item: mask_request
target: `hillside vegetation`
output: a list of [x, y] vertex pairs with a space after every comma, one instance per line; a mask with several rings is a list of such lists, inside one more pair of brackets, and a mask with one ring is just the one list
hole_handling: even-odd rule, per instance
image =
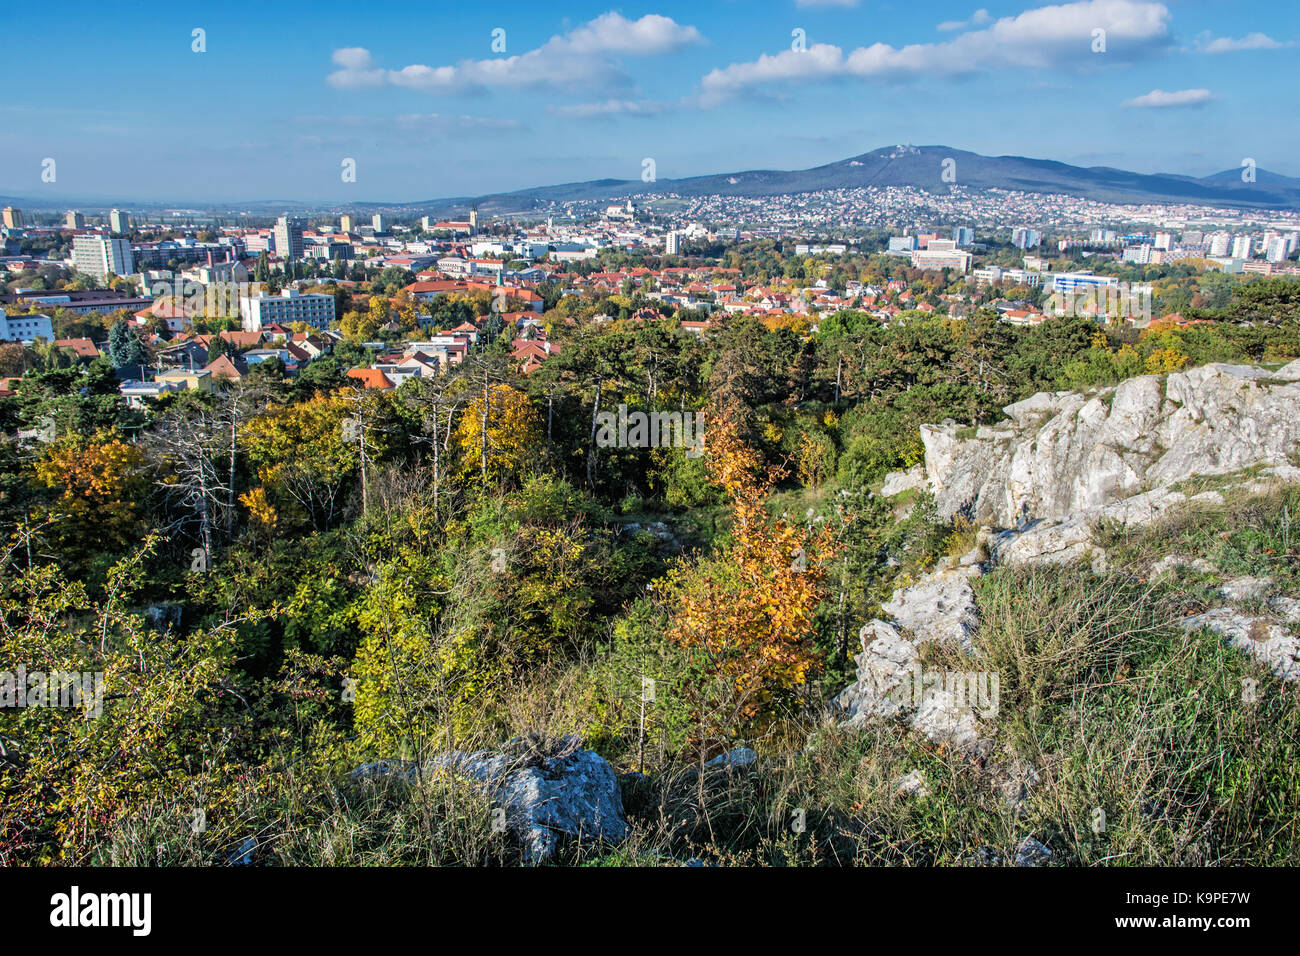
[[[886, 497], [886, 475], [927, 462], [920, 426], [951, 420], [973, 430], [1002, 421], [1001, 407], [1041, 391], [1089, 388], [1224, 360], [1276, 368], [1300, 354], [1294, 322], [1152, 327], [1139, 337], [1073, 318], [1015, 330], [987, 317], [961, 321], [906, 314], [887, 328], [859, 313], [839, 313], [810, 335], [738, 319], [701, 338], [663, 322], [584, 323], [554, 332], [563, 352], [521, 379], [500, 346], [483, 350], [454, 375], [377, 394], [265, 373], [221, 396], [177, 395], [141, 417], [110, 400], [94, 366], [26, 376], [6, 410], [23, 429], [53, 415], [57, 441], [0, 446], [0, 514], [9, 538], [0, 569], [0, 668], [102, 673], [102, 714], [40, 705], [0, 710], [0, 864], [453, 865], [901, 864], [1294, 864], [1300, 857], [1297, 683], [1214, 630], [1186, 620], [1227, 604], [1295, 637], [1284, 599], [1298, 598], [1297, 489], [1277, 475], [1216, 475], [1152, 524], [1098, 522], [1088, 542], [1107, 559], [1000, 563], [994, 533], [923, 484]], [[965, 645], [910, 632], [926, 670], [998, 674], [997, 713], [977, 720], [977, 744], [937, 741], [896, 715], [847, 724], [833, 701], [858, 678], [863, 630], [926, 582], [957, 571], [976, 607]], [[612, 789], [600, 825], [529, 844], [539, 830], [495, 783], [504, 773], [559, 787], [579, 764], [600, 780], [607, 762]], [[629, 409], [704, 411], [705, 447], [606, 447], [594, 441], [597, 412]]]

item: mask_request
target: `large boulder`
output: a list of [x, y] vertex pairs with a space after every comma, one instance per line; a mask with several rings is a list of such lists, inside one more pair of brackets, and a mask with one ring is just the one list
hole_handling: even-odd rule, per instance
[[996, 713], [998, 687], [996, 677], [978, 672], [926, 672], [922, 666], [920, 648], [929, 641], [970, 652], [970, 635], [979, 622], [971, 580], [981, 574], [977, 566], [967, 565], [934, 571], [910, 587], [898, 589], [882, 607], [892, 620], [872, 620], [860, 632], [862, 651], [855, 658], [857, 665], [856, 680], [839, 694], [834, 703], [847, 727], [860, 727], [873, 720], [894, 717], [907, 719], [912, 727], [930, 739], [960, 749], [975, 749], [982, 740], [977, 715], [989, 718]]
[[[564, 840], [581, 839], [585, 841], [619, 843], [628, 833], [618, 778], [607, 761], [595, 752], [582, 748], [576, 736], [571, 735], [555, 740], [524, 736], [510, 740], [498, 751], [454, 751], [429, 759], [422, 769], [425, 774], [453, 773], [484, 786], [496, 807], [503, 809], [505, 830], [519, 841], [530, 864], [546, 862]], [[416, 779], [415, 766], [404, 763], [381, 761], [355, 770], [353, 776], [362, 779], [401, 771], [409, 781]]]

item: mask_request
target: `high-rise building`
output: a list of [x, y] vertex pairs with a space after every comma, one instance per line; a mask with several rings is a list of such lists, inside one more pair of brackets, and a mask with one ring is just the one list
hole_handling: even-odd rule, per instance
[[1233, 239], [1232, 245], [1231, 258], [1238, 259], [1247, 259], [1251, 258], [1252, 248], [1252, 241], [1250, 236], [1238, 236]]
[[93, 276], [102, 282], [106, 281], [109, 275], [125, 276], [134, 272], [134, 259], [131, 247], [127, 240], [118, 238], [108, 238], [92, 235], [79, 235], [74, 238], [73, 247], [73, 265], [77, 271]]
[[968, 227], [954, 227], [952, 231], [952, 239], [958, 248], [969, 246], [974, 242], [974, 232], [972, 228]]
[[81, 229], [85, 227], [85, 219], [83, 214], [75, 210], [68, 210], [65, 215], [65, 227], [72, 229]]
[[372, 225], [376, 233], [383, 233], [387, 231], [387, 225], [386, 220], [383, 214], [376, 213], [372, 217]]
[[110, 229], [114, 234], [125, 235], [130, 232], [130, 217], [125, 213], [116, 209], [110, 211], [109, 220]]
[[1035, 230], [1024, 227], [1020, 227], [1013, 231], [1012, 239], [1013, 245], [1021, 249], [1026, 249], [1036, 247], [1041, 243], [1041, 234]]
[[5, 207], [1, 215], [4, 226], [12, 229], [23, 228], [24, 224], [23, 217], [21, 210], [11, 206]]
[[355, 224], [353, 216], [345, 214], [345, 215], [340, 216], [340, 229], [345, 232], [353, 232]]
[[1219, 231], [1208, 235], [1209, 249], [1209, 255], [1212, 257], [1222, 257], [1227, 256], [1232, 240], [1231, 234], [1225, 231]]
[[1172, 247], [1173, 241], [1172, 233], [1164, 232], [1159, 232], [1155, 235], [1153, 247], [1158, 250], [1168, 250]]
[[671, 231], [666, 234], [664, 250], [666, 255], [675, 255], [680, 252], [681, 244], [681, 234], [675, 231]]
[[1279, 235], [1274, 237], [1269, 240], [1265, 248], [1265, 255], [1268, 262], [1281, 262], [1285, 260], [1289, 253], [1287, 238]]
[[294, 260], [303, 258], [303, 224], [301, 219], [295, 217], [283, 216], [278, 219], [274, 232], [275, 250], [277, 255], [286, 260]]

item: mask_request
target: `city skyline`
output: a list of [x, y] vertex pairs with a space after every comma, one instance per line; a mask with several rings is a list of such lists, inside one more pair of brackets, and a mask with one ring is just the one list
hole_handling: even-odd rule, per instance
[[[308, 15], [267, 10], [248, 23], [226, 24], [142, 2], [143, 19], [74, 3], [64, 39], [75, 48], [122, 50], [122, 57], [72, 57], [53, 77], [20, 70], [2, 114], [8, 147], [0, 155], [0, 194], [56, 204], [81, 200], [404, 202], [479, 195], [602, 178], [637, 179], [648, 156], [663, 180], [759, 168], [806, 169], [893, 143], [944, 143], [986, 155], [1016, 155], [1090, 166], [1201, 176], [1236, 167], [1248, 155], [1273, 173], [1300, 175], [1289, 128], [1268, 118], [1294, 108], [1296, 94], [1282, 84], [1262, 89], [1258, 77], [1282, 75], [1295, 61], [1295, 11], [1258, 3], [1232, 4], [1232, 31], [1223, 30], [1224, 4], [1098, 0], [1054, 5], [941, 3], [919, 9], [860, 0], [785, 0], [704, 8], [677, 3], [616, 7], [603, 3], [573, 5], [567, 17], [509, 2], [484, 13], [451, 6], [395, 5], [357, 18], [355, 8], [326, 3]], [[14, 12], [14, 36], [40, 27], [38, 13], [26, 8]], [[87, 88], [117, 89], [104, 105], [87, 106]], [[44, 179], [47, 158], [58, 174]]]

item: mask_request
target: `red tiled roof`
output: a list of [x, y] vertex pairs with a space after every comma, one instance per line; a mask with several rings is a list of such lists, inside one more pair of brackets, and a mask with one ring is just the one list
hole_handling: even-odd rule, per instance
[[394, 387], [394, 383], [380, 370], [371, 368], [352, 368], [345, 373], [347, 377], [359, 380], [365, 389], [390, 389]]
[[205, 369], [209, 371], [213, 379], [224, 378], [238, 380], [243, 379], [243, 374], [235, 364], [228, 356], [223, 354], [219, 356], [205, 366]]
[[92, 359], [97, 357], [102, 353], [90, 338], [56, 339], [54, 343], [57, 347], [69, 349], [79, 356]]

